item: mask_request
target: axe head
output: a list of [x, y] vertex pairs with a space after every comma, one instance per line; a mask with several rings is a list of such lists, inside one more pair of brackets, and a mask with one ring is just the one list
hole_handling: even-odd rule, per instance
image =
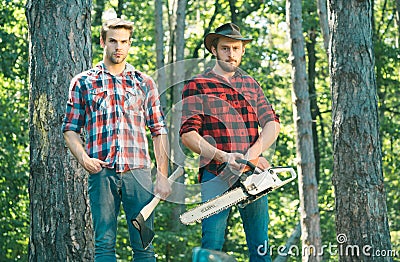
[[142, 246], [145, 249], [147, 249], [151, 243], [154, 238], [155, 234], [152, 229], [148, 228], [145, 224], [145, 221], [142, 214], [140, 213], [139, 213], [136, 218], [132, 219], [131, 222], [133, 226], [137, 229], [140, 235]]

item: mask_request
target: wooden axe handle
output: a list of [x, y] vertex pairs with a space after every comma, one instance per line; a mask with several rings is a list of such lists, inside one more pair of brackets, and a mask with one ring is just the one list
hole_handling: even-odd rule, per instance
[[[160, 197], [158, 193], [146, 206], [144, 206], [140, 212], [142, 214], [144, 221], [146, 221], [153, 211], [160, 201]], [[170, 184], [171, 184], [178, 178], [184, 174], [184, 170], [183, 168], [179, 166], [168, 179]]]

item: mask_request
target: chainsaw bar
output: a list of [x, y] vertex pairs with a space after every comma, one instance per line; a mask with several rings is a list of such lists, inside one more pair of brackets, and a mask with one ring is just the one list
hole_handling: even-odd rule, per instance
[[242, 188], [239, 187], [229, 191], [221, 195], [211, 199], [192, 209], [184, 213], [180, 217], [180, 219], [183, 224], [188, 225], [197, 222], [199, 222], [205, 218], [209, 217], [226, 209], [246, 199], [248, 196], [244, 193]]
[[[241, 186], [213, 198], [182, 214], [180, 217], [181, 222], [187, 225], [192, 223], [199, 222], [203, 219], [211, 216], [239, 203], [239, 207], [244, 207], [248, 204], [255, 201], [261, 197], [278, 188], [294, 180], [297, 176], [293, 168], [289, 167], [274, 167], [260, 173], [248, 176], [241, 182]], [[291, 176], [283, 180], [279, 178], [278, 173], [290, 173]]]

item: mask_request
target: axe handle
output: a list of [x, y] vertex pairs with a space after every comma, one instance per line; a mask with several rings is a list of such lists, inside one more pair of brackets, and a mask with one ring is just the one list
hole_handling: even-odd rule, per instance
[[[144, 221], [146, 221], [156, 207], [160, 201], [160, 197], [158, 193], [146, 206], [144, 206], [140, 212], [142, 214]], [[170, 184], [171, 184], [178, 178], [183, 175], [184, 171], [182, 167], [179, 166], [168, 179]]]

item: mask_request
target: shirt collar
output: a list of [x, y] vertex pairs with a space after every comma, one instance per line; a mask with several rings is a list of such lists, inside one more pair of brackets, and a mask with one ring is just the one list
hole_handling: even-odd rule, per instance
[[[134, 74], [136, 70], [134, 66], [128, 63], [126, 63], [124, 71], [123, 70], [122, 75], [132, 75]], [[99, 74], [105, 72], [109, 73], [109, 72], [106, 67], [106, 66], [103, 61], [98, 62], [95, 67], [96, 69], [96, 73]]]
[[[210, 67], [205, 70], [204, 74], [210, 77], [214, 77], [223, 78], [220, 75], [215, 73], [211, 67]], [[243, 74], [243, 69], [242, 71], [239, 67], [235, 72], [235, 73], [231, 78], [241, 77], [245, 74]]]

